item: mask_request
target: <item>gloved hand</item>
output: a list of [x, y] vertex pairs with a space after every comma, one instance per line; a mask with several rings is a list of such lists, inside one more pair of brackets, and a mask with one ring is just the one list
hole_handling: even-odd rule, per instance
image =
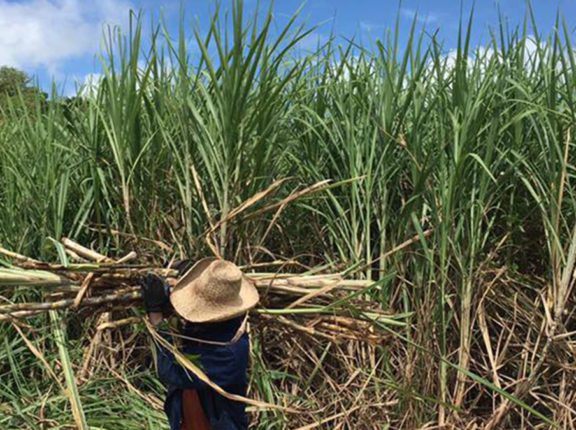
[[170, 290], [169, 286], [163, 278], [158, 275], [153, 273], [148, 273], [143, 279], [141, 283], [142, 295], [145, 309], [147, 313], [158, 312], [166, 313], [170, 306], [170, 298], [169, 300]]

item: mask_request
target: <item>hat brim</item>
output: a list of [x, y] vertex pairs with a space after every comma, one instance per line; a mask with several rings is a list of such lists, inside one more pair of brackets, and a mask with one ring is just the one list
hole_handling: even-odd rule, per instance
[[170, 296], [170, 300], [176, 312], [187, 321], [195, 323], [224, 321], [242, 315], [252, 308], [255, 307], [259, 300], [259, 295], [255, 286], [247, 279], [243, 277], [238, 297], [234, 301], [223, 304], [205, 300], [196, 294], [196, 284], [199, 276], [210, 264], [219, 259], [210, 257], [198, 261], [177, 283]]

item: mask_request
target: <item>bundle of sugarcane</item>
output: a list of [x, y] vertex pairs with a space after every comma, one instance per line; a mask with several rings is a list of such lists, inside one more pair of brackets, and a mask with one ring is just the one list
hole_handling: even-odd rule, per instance
[[[52, 310], [67, 310], [95, 314], [119, 308], [138, 307], [141, 299], [140, 285], [143, 275], [153, 272], [165, 277], [170, 285], [176, 282], [177, 272], [171, 268], [131, 264], [137, 257], [135, 253], [131, 253], [120, 259], [114, 260], [70, 240], [62, 239], [63, 251], [79, 263], [56, 264], [43, 262], [0, 248], [0, 253], [9, 258], [13, 263], [12, 267], [0, 268], [0, 287], [21, 288], [42, 288], [42, 301], [13, 303], [9, 297], [0, 294], [0, 300], [6, 304], [0, 304], [0, 321], [16, 321]], [[256, 311], [264, 319], [273, 319], [298, 331], [333, 340], [354, 339], [377, 342], [381, 339], [373, 333], [373, 320], [396, 324], [399, 316], [391, 316], [380, 310], [372, 302], [361, 300], [362, 293], [374, 285], [371, 281], [345, 279], [339, 274], [303, 274], [251, 273], [245, 270], [247, 276], [259, 290], [262, 298], [261, 305]], [[101, 328], [111, 328], [135, 322], [138, 318], [130, 317], [117, 322], [108, 322]], [[304, 324], [287, 319], [285, 315], [295, 315], [308, 321]], [[357, 311], [350, 312], [350, 305]]]

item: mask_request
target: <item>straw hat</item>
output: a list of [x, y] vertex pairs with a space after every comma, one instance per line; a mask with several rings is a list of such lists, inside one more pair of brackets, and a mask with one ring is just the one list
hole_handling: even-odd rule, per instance
[[259, 295], [254, 285], [247, 279], [236, 265], [228, 261], [215, 258], [204, 258], [198, 262], [178, 280], [170, 296], [170, 300], [176, 312], [187, 321], [194, 322], [212, 322], [221, 321], [233, 318], [246, 312], [257, 304], [259, 300]]

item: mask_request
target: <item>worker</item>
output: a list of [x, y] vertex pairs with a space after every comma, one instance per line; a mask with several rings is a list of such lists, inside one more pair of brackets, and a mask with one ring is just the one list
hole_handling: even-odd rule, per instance
[[[146, 275], [142, 283], [142, 296], [150, 323], [186, 356], [198, 361], [198, 365], [210, 380], [229, 393], [245, 396], [247, 388], [247, 373], [249, 358], [249, 338], [246, 329], [247, 312], [257, 304], [259, 297], [256, 289], [235, 264], [216, 258], [206, 258], [189, 267], [189, 263], [180, 264], [181, 277], [171, 289], [165, 279], [153, 273]], [[159, 344], [157, 358], [158, 377], [168, 388], [164, 409], [168, 417], [171, 430], [243, 430], [248, 428], [248, 421], [243, 403], [227, 399], [183, 367], [177, 362], [173, 353]], [[173, 310], [175, 318], [168, 317]]]

